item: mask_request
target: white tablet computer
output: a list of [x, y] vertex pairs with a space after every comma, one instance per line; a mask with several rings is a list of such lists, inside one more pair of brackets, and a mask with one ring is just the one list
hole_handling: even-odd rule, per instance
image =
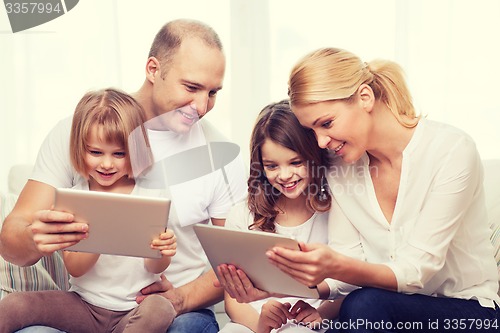
[[89, 237], [70, 247], [65, 250], [75, 251], [130, 256], [138, 257], [161, 258], [160, 252], [150, 248], [151, 240], [164, 231], [166, 227], [171, 203], [169, 199], [103, 192], [57, 188], [55, 194], [55, 210], [69, 212], [75, 215], [75, 220], [79, 222], [86, 222], [89, 226]]
[[316, 299], [320, 297], [317, 288], [311, 288], [298, 282], [275, 266], [270, 263], [265, 252], [275, 246], [279, 246], [299, 250], [298, 242], [288, 237], [281, 235], [272, 233], [257, 231], [245, 231], [210, 225], [200, 224], [196, 224], [194, 229], [200, 242], [203, 247], [212, 267], [216, 272], [216, 267], [221, 264], [232, 264], [244, 271], [250, 279], [256, 288], [267, 291], [286, 295]]

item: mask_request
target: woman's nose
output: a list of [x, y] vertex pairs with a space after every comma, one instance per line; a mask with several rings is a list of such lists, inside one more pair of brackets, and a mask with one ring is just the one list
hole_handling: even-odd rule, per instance
[[318, 145], [319, 147], [325, 149], [323, 148], [328, 148], [329, 143], [331, 142], [331, 138], [329, 136], [323, 135], [317, 135], [317, 139]]

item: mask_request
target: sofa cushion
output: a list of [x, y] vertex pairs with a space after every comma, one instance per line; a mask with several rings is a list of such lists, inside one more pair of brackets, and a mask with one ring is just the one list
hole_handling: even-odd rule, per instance
[[19, 164], [11, 167], [9, 171], [8, 180], [8, 193], [19, 195], [30, 175], [33, 169], [33, 164]]
[[[50, 256], [44, 257], [32, 266], [24, 267], [17, 266], [5, 261], [1, 256], [0, 259], [0, 299], [4, 297], [5, 295], [14, 291], [45, 290], [67, 290], [69, 286], [67, 273], [63, 263], [62, 256], [57, 252]], [[16, 194], [8, 193], [10, 194], [0, 194], [0, 230], [5, 216], [9, 213], [15, 204], [17, 198]]]

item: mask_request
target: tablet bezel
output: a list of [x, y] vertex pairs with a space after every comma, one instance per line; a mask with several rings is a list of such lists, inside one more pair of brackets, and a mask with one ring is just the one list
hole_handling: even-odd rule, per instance
[[151, 258], [161, 258], [160, 252], [150, 248], [151, 240], [166, 229], [171, 203], [170, 199], [105, 192], [90, 191], [62, 188], [55, 188], [54, 210], [69, 212], [75, 215], [75, 221], [89, 223], [89, 237], [64, 250], [83, 252]]
[[300, 250], [298, 242], [291, 238], [278, 234], [260, 231], [240, 230], [217, 226], [204, 224], [196, 224], [193, 227], [213, 269], [217, 273], [217, 267], [221, 264], [232, 264], [244, 271], [250, 279], [256, 288], [267, 291], [290, 296], [317, 299], [321, 298], [316, 287], [311, 288], [302, 284], [270, 263], [265, 252], [275, 246], [279, 246], [297, 250]]

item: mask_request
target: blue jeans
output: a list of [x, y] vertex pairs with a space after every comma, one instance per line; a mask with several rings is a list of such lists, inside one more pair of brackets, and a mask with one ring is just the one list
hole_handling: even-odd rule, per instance
[[[211, 310], [205, 309], [196, 311], [190, 312], [177, 316], [167, 331], [167, 333], [216, 333], [220, 330], [214, 314]], [[63, 333], [63, 332], [52, 328], [39, 326], [32, 326], [16, 332], [19, 333]]]
[[214, 312], [208, 309], [203, 309], [195, 311], [186, 313], [180, 315], [175, 318], [172, 324], [167, 331], [167, 333], [216, 333], [220, 330], [217, 322], [215, 316]]
[[499, 332], [500, 326], [500, 310], [497, 305], [495, 309], [483, 307], [475, 300], [468, 300], [453, 298], [434, 297], [417, 294], [410, 295], [373, 288], [362, 288], [352, 292], [343, 300], [337, 325], [341, 332], [433, 332]]

